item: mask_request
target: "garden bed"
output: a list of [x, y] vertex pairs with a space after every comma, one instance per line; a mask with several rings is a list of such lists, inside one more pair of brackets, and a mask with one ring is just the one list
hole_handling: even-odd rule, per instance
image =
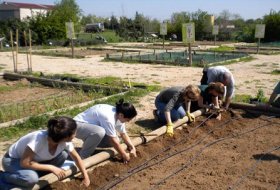
[[[74, 57], [77, 58], [82, 58], [89, 57], [95, 55], [105, 56], [108, 53], [114, 53], [117, 51], [115, 50], [110, 50], [94, 48], [76, 48], [75, 46], [74, 51]], [[68, 49], [46, 50], [38, 50], [33, 52], [32, 54], [48, 56], [65, 57], [72, 57], [72, 52], [71, 48], [66, 48]]]
[[[279, 149], [280, 144], [279, 139], [280, 131], [279, 124], [280, 120], [277, 118], [251, 112], [247, 112], [240, 110], [235, 110], [231, 113], [222, 113], [223, 117], [222, 122], [212, 118], [200, 125], [205, 119], [205, 117], [198, 118], [196, 122], [180, 130], [175, 130], [175, 134], [174, 138], [162, 136], [153, 141], [137, 147], [138, 153], [138, 157], [134, 159], [128, 164], [122, 164], [118, 158], [112, 159], [110, 163], [95, 169], [89, 174], [92, 182], [88, 189], [193, 189], [278, 189], [280, 176], [279, 169], [280, 156]], [[68, 182], [56, 182], [45, 189], [71, 189], [80, 188], [81, 179], [75, 178]]]
[[[0, 123], [14, 120], [26, 117], [33, 116], [44, 113], [63, 108], [66, 108], [70, 106], [107, 96], [127, 91], [127, 89], [102, 85], [81, 83], [78, 81], [73, 82], [65, 80], [61, 78], [53, 79], [42, 77], [36, 77], [28, 75], [23, 75], [11, 73], [4, 73], [4, 79], [10, 79], [0, 81], [0, 92], [1, 90], [0, 99]], [[68, 77], [67, 79], [76, 79]]]
[[33, 116], [58, 109], [67, 107], [75, 104], [106, 96], [99, 93], [92, 93], [88, 94], [77, 90], [68, 88], [68, 89], [46, 87], [38, 84], [31, 83], [25, 79], [18, 81], [12, 81], [0, 80], [0, 87], [1, 91], [0, 96], [0, 123], [1, 123], [29, 116]]

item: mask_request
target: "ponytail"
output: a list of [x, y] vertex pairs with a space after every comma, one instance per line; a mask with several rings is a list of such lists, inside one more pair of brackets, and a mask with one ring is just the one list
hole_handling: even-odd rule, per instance
[[77, 126], [75, 120], [72, 119], [72, 118], [64, 116], [59, 116], [61, 117], [56, 117], [49, 120], [47, 125], [48, 131], [48, 135], [53, 141], [57, 143], [62, 140], [66, 138], [70, 137], [75, 133]]
[[117, 103], [116, 101], [116, 113], [119, 114], [117, 113], [122, 113], [124, 116], [124, 118], [132, 119], [133, 118], [137, 115], [137, 112], [134, 106], [131, 104], [127, 102], [124, 102], [124, 99], [120, 99]]

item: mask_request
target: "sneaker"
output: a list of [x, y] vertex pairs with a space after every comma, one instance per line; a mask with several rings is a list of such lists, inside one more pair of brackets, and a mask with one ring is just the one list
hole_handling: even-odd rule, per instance
[[158, 110], [153, 110], [154, 121], [157, 122], [159, 122], [159, 118], [157, 117], [159, 117], [158, 112]]

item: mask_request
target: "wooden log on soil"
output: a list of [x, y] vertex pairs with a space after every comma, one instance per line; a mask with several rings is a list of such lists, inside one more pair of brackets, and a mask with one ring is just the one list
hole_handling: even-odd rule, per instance
[[231, 102], [230, 107], [237, 109], [240, 109], [257, 111], [261, 112], [268, 113], [280, 114], [280, 108], [273, 107], [265, 105], [260, 105], [262, 104], [256, 105], [256, 104], [240, 103], [232, 103]]
[[[108, 148], [108, 149], [88, 158], [84, 160], [85, 167], [88, 168], [100, 163], [104, 161], [117, 154], [118, 154], [116, 150], [113, 148]], [[139, 145], [150, 141], [166, 133], [166, 126], [163, 126], [147, 134], [153, 134], [143, 137], [138, 137], [131, 139], [134, 146], [138, 146]], [[39, 182], [33, 187], [33, 190], [37, 190], [57, 181], [58, 181], [58, 179], [56, 175], [52, 173], [50, 173], [40, 178]], [[176, 128], [184, 124], [188, 121], [188, 117], [184, 117], [174, 123], [174, 128]], [[76, 167], [74, 167], [66, 171], [66, 175], [67, 177], [79, 171]], [[193, 112], [193, 113], [195, 117], [201, 116], [206, 111], [203, 109]], [[125, 149], [128, 147], [124, 144], [120, 145]]]

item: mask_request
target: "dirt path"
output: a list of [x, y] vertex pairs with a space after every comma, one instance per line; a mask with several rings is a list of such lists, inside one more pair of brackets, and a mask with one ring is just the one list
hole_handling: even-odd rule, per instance
[[[109, 76], [114, 76], [119, 77], [137, 82], [142, 82], [152, 84], [158, 84], [164, 87], [172, 86], [176, 85], [199, 84], [202, 72], [201, 68], [180, 67], [163, 65], [141, 64], [129, 64], [118, 62], [103, 62], [103, 57], [96, 55], [89, 58], [79, 59], [72, 59], [56, 57], [39, 56], [35, 55], [32, 57], [33, 71], [47, 73], [51, 74], [66, 73], [76, 74], [80, 76], [98, 77]], [[243, 94], [256, 95], [259, 88], [263, 89], [266, 96], [269, 96], [277, 80], [279, 80], [279, 75], [271, 75], [272, 70], [280, 69], [280, 55], [252, 55], [255, 59], [249, 62], [243, 62], [232, 64], [227, 66], [232, 72], [236, 81], [236, 94]], [[215, 166], [224, 161], [216, 157], [233, 148], [228, 145], [224, 145], [211, 155], [203, 155], [203, 157], [214, 161], [212, 162], [204, 162], [200, 159], [201, 162], [195, 163], [201, 165], [198, 170], [194, 170], [185, 178], [180, 178], [181, 181], [191, 181], [191, 185], [190, 189], [197, 187], [202, 187], [199, 189], [206, 189], [205, 181], [214, 180], [212, 184], [214, 189], [217, 187], [214, 182], [221, 180], [227, 180], [228, 175], [223, 175], [219, 172], [235, 172], [228, 169], [220, 169], [216, 171]], [[137, 105], [138, 115], [135, 121], [128, 124], [128, 128], [141, 127], [148, 124], [154, 125], [151, 111], [154, 107], [154, 98], [158, 92], [154, 92], [140, 99], [140, 103]], [[11, 52], [0, 52], [0, 66], [4, 69], [1, 71], [12, 71], [13, 69]], [[18, 69], [24, 71], [27, 67], [25, 55], [20, 54]], [[7, 142], [2, 142], [0, 148], [0, 159], [6, 149], [14, 140]], [[279, 139], [279, 129], [272, 132], [277, 136], [262, 136], [260, 131], [261, 138], [270, 139]], [[260, 186], [262, 181], [269, 183], [270, 178], [263, 179], [256, 181]], [[232, 155], [240, 157], [247, 150], [243, 150]], [[214, 167], [210, 170], [215, 173], [208, 173], [206, 168], [210, 165]], [[278, 180], [279, 178], [279, 165], [272, 165], [278, 169]], [[226, 160], [235, 159], [230, 156], [230, 152]], [[255, 138], [257, 136], [252, 135], [246, 139]], [[258, 174], [258, 175], [265, 176], [267, 172]], [[180, 186], [184, 189], [188, 188], [187, 183], [186, 186]], [[176, 187], [168, 186], [163, 188], [164, 189]], [[243, 145], [237, 142], [238, 146], [242, 147]], [[200, 178], [193, 178], [199, 174]], [[268, 140], [262, 141], [265, 145]], [[254, 144], [250, 144], [249, 147], [254, 147]], [[251, 159], [247, 164], [253, 163]], [[223, 185], [219, 189], [225, 189]], [[257, 145], [256, 149], [261, 152]], [[154, 182], [146, 181], [147, 184]], [[225, 177], [218, 178], [221, 175]], [[147, 174], [143, 174], [142, 178]], [[206, 174], [207, 178], [203, 178]], [[207, 150], [212, 151], [212, 148]], [[250, 120], [245, 122], [252, 122]], [[135, 179], [136, 181], [142, 179]], [[253, 188], [253, 186], [247, 186]]]
[[[164, 87], [178, 85], [199, 84], [202, 68], [181, 67], [150, 64], [130, 64], [118, 62], [103, 62], [103, 57], [96, 55], [89, 58], [79, 59], [75, 59], [56, 57], [39, 56], [34, 55], [32, 60], [33, 66], [33, 71], [56, 74], [61, 73], [67, 73], [76, 74], [82, 76], [96, 77], [111, 76], [121, 77], [125, 79], [129, 78], [133, 81], [154, 84], [159, 84]], [[236, 94], [245, 94], [256, 95], [257, 89], [262, 88], [267, 96], [270, 94], [277, 80], [279, 80], [279, 75], [270, 75], [271, 71], [278, 69], [280, 69], [280, 55], [252, 55], [255, 59], [249, 62], [243, 62], [232, 64], [227, 66], [232, 72], [236, 81]], [[3, 52], [0, 55], [1, 56], [0, 65], [5, 71], [13, 71], [12, 58], [11, 53]], [[26, 70], [27, 67], [25, 55], [19, 54], [19, 61], [18, 70]]]

